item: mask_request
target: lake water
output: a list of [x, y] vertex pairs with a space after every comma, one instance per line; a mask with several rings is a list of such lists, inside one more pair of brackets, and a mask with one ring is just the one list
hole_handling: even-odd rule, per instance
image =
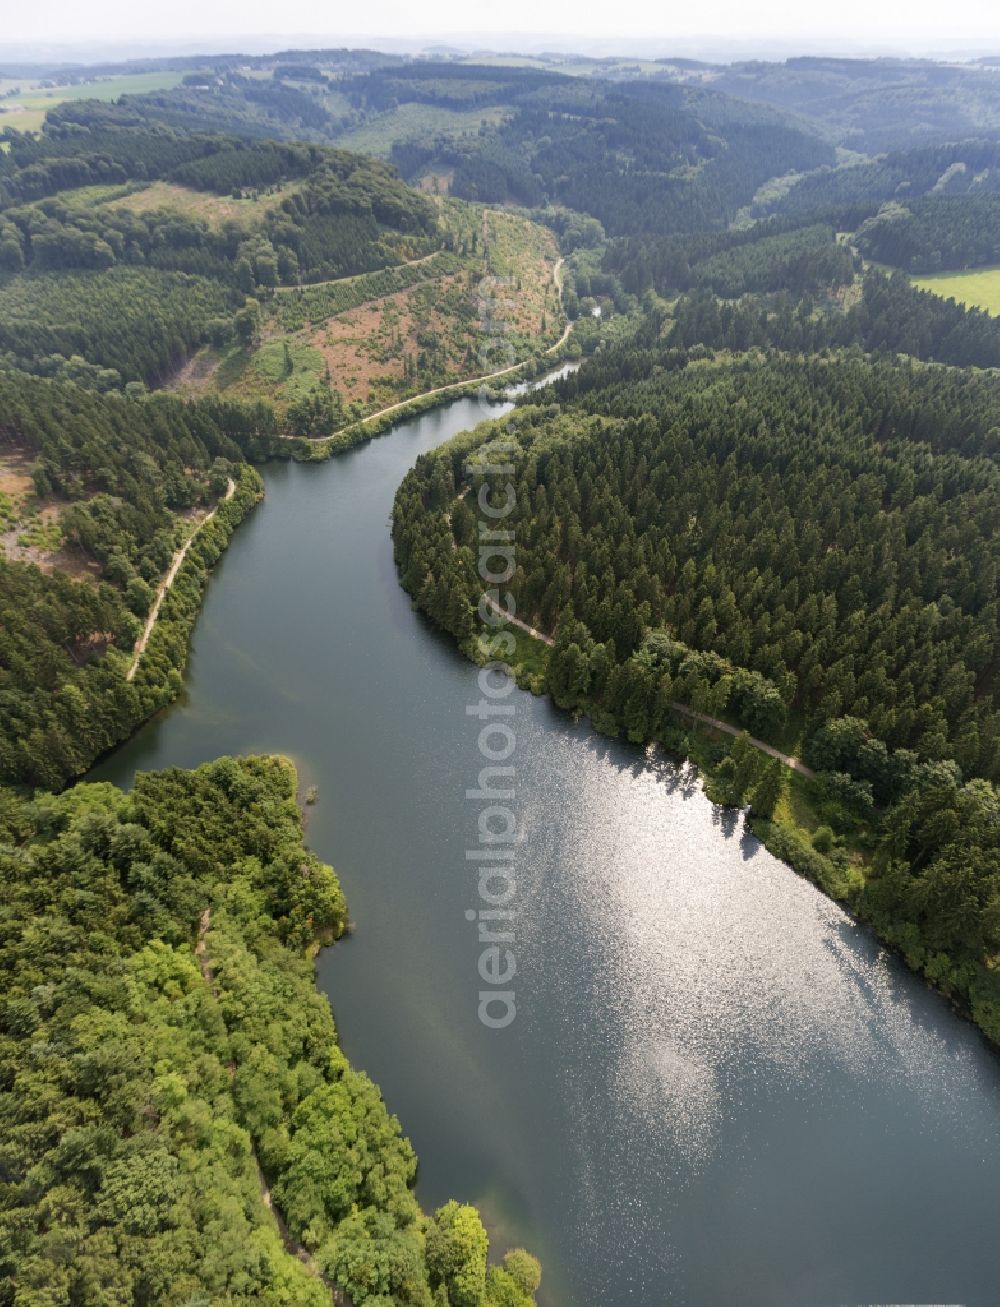
[[712, 806], [689, 773], [655, 755], [597, 736], [540, 700], [515, 692], [518, 845], [516, 1020], [502, 1031], [479, 1024], [476, 926], [465, 915], [479, 906], [475, 873], [464, 852], [476, 846], [478, 805], [465, 799], [479, 771], [476, 671], [417, 615], [396, 581], [387, 523], [395, 489], [416, 456], [484, 416], [474, 400], [459, 400], [327, 465], [268, 467], [266, 500], [238, 532], [212, 580], [194, 636], [185, 696], [91, 774], [127, 785], [136, 770], [193, 765], [228, 752], [286, 752], [320, 796], [309, 812], [308, 841], [341, 875], [357, 933], [320, 957], [319, 982], [330, 997], [347, 1054], [378, 1082], [421, 1156], [418, 1194], [428, 1208], [452, 1196], [480, 1204], [498, 1241], [527, 1244], [543, 1258], [545, 1307], [682, 1304], [811, 1307], [849, 1303], [1000, 1303], [1000, 1062], [971, 1028], [827, 900], [744, 833], [739, 816]]

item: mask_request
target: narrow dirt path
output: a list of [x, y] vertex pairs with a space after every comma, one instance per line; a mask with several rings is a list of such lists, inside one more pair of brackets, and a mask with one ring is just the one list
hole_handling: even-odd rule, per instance
[[[371, 273], [359, 273], [343, 277], [314, 282], [306, 282], [294, 285], [272, 287], [272, 293], [277, 296], [291, 294], [297, 291], [325, 287], [345, 282], [354, 281]], [[433, 251], [429, 254], [395, 264], [386, 265], [386, 270], [404, 267], [414, 267], [425, 263], [446, 251], [439, 249]]]
[[[198, 534], [217, 512], [218, 504], [198, 525], [181, 548], [177, 550], [166, 573], [157, 590], [155, 599], [144, 628], [134, 647], [134, 656], [126, 675], [128, 681], [133, 680], [142, 655], [145, 650], [159, 614], [164, 597], [176, 578], [177, 573], [191, 545]], [[229, 501], [235, 492], [235, 481], [229, 477], [226, 492], [220, 503]]]
[[[814, 778], [816, 773], [795, 757], [784, 753], [756, 737], [748, 736], [749, 743], [765, 754], [782, 762], [792, 770], [810, 779]], [[670, 705], [677, 712], [723, 733], [735, 737], [743, 733], [741, 729], [720, 720], [676, 702]]]
[[548, 646], [553, 647], [555, 643], [554, 638], [543, 633], [519, 619], [515, 617], [508, 616], [505, 608], [484, 594], [482, 599], [491, 609], [504, 617], [507, 623], [514, 626]]
[[[744, 733], [741, 729], [721, 720], [677, 702], [671, 702], [671, 708], [680, 714], [727, 735], [737, 737]], [[749, 743], [765, 754], [782, 762], [792, 770], [810, 779], [815, 778], [815, 772], [795, 757], [784, 753], [756, 737], [748, 736]], [[517, 618], [507, 616], [505, 609], [495, 601], [484, 595], [484, 602], [496, 612], [504, 616], [507, 622], [550, 647], [554, 646], [555, 642], [553, 638], [544, 634]]]

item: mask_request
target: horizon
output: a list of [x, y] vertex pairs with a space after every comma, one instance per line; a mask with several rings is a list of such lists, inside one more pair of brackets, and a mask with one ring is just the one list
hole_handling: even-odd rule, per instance
[[286, 51], [346, 49], [369, 50], [387, 55], [430, 56], [518, 55], [532, 57], [577, 55], [591, 60], [642, 59], [668, 62], [672, 59], [718, 65], [752, 62], [781, 63], [797, 58], [968, 63], [1000, 57], [1000, 38], [941, 39], [903, 44], [881, 41], [856, 43], [831, 36], [814, 36], [797, 41], [778, 37], [706, 36], [702, 38], [623, 40], [593, 38], [568, 41], [549, 34], [500, 33], [493, 40], [488, 33], [446, 33], [424, 36], [394, 37], [369, 34], [280, 33], [233, 33], [174, 38], [162, 36], [59, 41], [28, 39], [0, 42], [0, 65], [58, 65], [66, 67], [170, 58], [240, 56], [255, 58]]
[[836, 23], [797, 12], [790, 21], [784, 0], [764, 0], [750, 28], [735, 0], [722, 0], [710, 13], [662, 20], [641, 0], [632, 0], [617, 9], [613, 31], [603, 15], [581, 21], [562, 0], [551, 0], [543, 7], [515, 3], [505, 7], [503, 25], [478, 16], [476, 27], [463, 24], [465, 12], [450, 0], [439, 0], [422, 14], [419, 29], [401, 32], [395, 0], [377, 0], [366, 9], [366, 26], [314, 27], [316, 7], [312, 0], [290, 0], [283, 10], [287, 25], [277, 31], [268, 29], [271, 11], [255, 0], [236, 6], [233, 0], [177, 0], [169, 20], [161, 14], [139, 14], [122, 0], [99, 0], [84, 16], [67, 0], [47, 0], [43, 4], [8, 17], [0, 44], [0, 61], [90, 62], [205, 54], [267, 54], [283, 49], [367, 48], [389, 54], [446, 51], [458, 53], [579, 54], [592, 58], [698, 59], [715, 64], [757, 59], [772, 62], [797, 57], [973, 59], [1000, 53], [1000, 12], [981, 0], [956, 0], [943, 22], [940, 9], [925, 0], [905, 6], [897, 0], [879, 8], [874, 18], [860, 0], [849, 0], [838, 10]]

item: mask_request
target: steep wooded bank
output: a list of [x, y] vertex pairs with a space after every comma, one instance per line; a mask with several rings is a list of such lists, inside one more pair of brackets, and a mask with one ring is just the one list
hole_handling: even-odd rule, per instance
[[559, 403], [525, 404], [510, 425], [489, 424], [419, 461], [398, 492], [393, 533], [402, 581], [426, 613], [473, 652], [479, 596], [476, 497], [487, 476], [468, 473], [502, 431], [516, 440], [515, 507], [504, 523], [515, 534], [517, 570], [508, 586], [519, 616], [556, 635], [552, 652], [531, 655], [524, 668], [564, 708], [587, 711], [601, 729], [688, 749], [672, 703], [725, 718], [804, 758], [819, 777], [784, 777], [780, 763], [764, 766], [743, 741], [708, 758], [718, 798], [750, 803], [778, 852], [871, 919], [941, 986], [969, 1003], [983, 1028], [1000, 1038], [1000, 1006], [993, 962], [1000, 948], [1000, 808], [994, 784], [1000, 765], [993, 687], [998, 655], [997, 555], [1000, 485], [993, 444], [1000, 394], [994, 377], [940, 368], [772, 357], [684, 364], [676, 354], [651, 351], [623, 369], [601, 357], [547, 392]]
[[[189, 638], [207, 577], [235, 529], [264, 492], [259, 474], [246, 463], [232, 432], [250, 444], [257, 419], [266, 431], [267, 415], [213, 403], [187, 404], [165, 397], [143, 401], [92, 393], [76, 385], [0, 372], [0, 463], [15, 490], [1, 497], [10, 531], [3, 539], [11, 556], [0, 561], [0, 782], [59, 787], [124, 738], [179, 691]], [[214, 516], [197, 535], [164, 602], [135, 679], [126, 680], [133, 647], [174, 551], [218, 503]], [[230, 476], [236, 484], [233, 496], [222, 503]]]

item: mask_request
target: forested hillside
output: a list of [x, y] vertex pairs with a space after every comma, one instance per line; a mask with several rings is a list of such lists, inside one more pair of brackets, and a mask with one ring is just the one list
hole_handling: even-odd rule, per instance
[[793, 221], [774, 219], [720, 232], [631, 236], [609, 243], [603, 261], [604, 270], [617, 274], [625, 291], [637, 295], [652, 287], [662, 294], [702, 287], [724, 298], [736, 298], [750, 293], [783, 291], [791, 294], [833, 289], [854, 280], [855, 260], [849, 247], [837, 241], [834, 227], [824, 223], [801, 226]]
[[911, 272], [934, 273], [942, 270], [982, 266], [1000, 261], [1000, 195], [993, 191], [968, 195], [933, 195], [905, 204], [894, 203], [883, 206], [878, 214], [860, 227], [856, 240], [863, 253], [874, 259]]
[[[989, 197], [1000, 188], [1000, 147], [995, 139], [970, 135], [969, 140], [892, 152], [877, 158], [849, 163], [834, 169], [821, 169], [800, 178], [773, 198], [763, 194], [754, 205], [755, 214], [777, 213], [800, 222], [821, 219], [832, 221], [842, 229], [853, 229], [877, 213], [884, 204], [894, 203], [906, 206], [927, 196], [935, 201], [965, 197], [973, 210], [976, 202], [989, 202]], [[950, 205], [950, 213], [962, 213], [963, 205]]]
[[711, 84], [731, 95], [791, 111], [843, 146], [873, 154], [927, 142], [950, 141], [1000, 127], [1000, 85], [992, 67], [966, 63], [938, 63], [929, 59], [858, 59], [804, 55], [778, 63], [756, 61], [719, 68]]
[[[552, 388], [557, 404], [522, 407], [514, 424], [516, 508], [505, 522], [517, 541], [517, 569], [509, 588], [520, 618], [555, 635], [544, 682], [560, 706], [588, 711], [599, 725], [637, 740], [678, 740], [675, 701], [775, 740], [793, 740], [820, 774], [805, 802], [849, 842], [831, 867], [800, 852], [794, 821], [775, 848], [843, 897], [849, 895], [942, 984], [967, 998], [993, 1034], [1000, 1034], [987, 962], [1000, 948], [996, 913], [1000, 884], [992, 831], [1000, 766], [1000, 722], [992, 698], [998, 657], [996, 532], [1000, 511], [996, 440], [1000, 393], [992, 376], [914, 365], [754, 356], [742, 361], [688, 362], [682, 351], [612, 352]], [[420, 461], [397, 494], [394, 537], [401, 578], [428, 616], [472, 647], [474, 609], [483, 588], [476, 569], [474, 500], [481, 478], [465, 471], [471, 450], [489, 450], [490, 426]], [[942, 812], [984, 804], [985, 814], [935, 837], [929, 864], [914, 832], [936, 803]], [[943, 886], [963, 858], [963, 909], [942, 912]], [[735, 755], [722, 792], [731, 798], [753, 789], [753, 776]], [[753, 801], [761, 819], [772, 818], [780, 797], [780, 767]], [[868, 850], [868, 873], [846, 855], [857, 837]]]
[[488, 213], [457, 201], [432, 200], [405, 185], [389, 165], [328, 147], [241, 140], [203, 132], [187, 133], [136, 114], [130, 104], [77, 100], [52, 111], [43, 137], [12, 135], [0, 160], [0, 365], [105, 391], [174, 385], [183, 394], [219, 393], [249, 403], [273, 400], [286, 435], [325, 436], [379, 406], [492, 368], [481, 356], [477, 296], [483, 276], [508, 278], [506, 339], [520, 360], [556, 341], [563, 313], [552, 271], [559, 251], [551, 231], [525, 217]]
[[[210, 403], [187, 405], [163, 396], [147, 401], [98, 395], [70, 382], [51, 382], [14, 373], [0, 374], [0, 469], [14, 493], [0, 492], [5, 558], [0, 559], [0, 781], [57, 787], [80, 772], [176, 694], [186, 657], [187, 641], [207, 576], [236, 526], [263, 493], [259, 475], [245, 463], [238, 439], [250, 449], [273, 428], [273, 414]], [[237, 490], [198, 534], [177, 585], [171, 589], [135, 679], [125, 680], [134, 644], [173, 554], [222, 497], [232, 476]]]
[[34, 169], [26, 176], [13, 174], [6, 183], [10, 197], [38, 198], [60, 188], [51, 181], [71, 171], [97, 184], [121, 178], [72, 142], [72, 127], [126, 126], [141, 134], [158, 160], [156, 176], [171, 175], [192, 185], [211, 175], [238, 185], [274, 184], [279, 175], [293, 175], [282, 161], [303, 147], [268, 145], [266, 159], [250, 179], [245, 160], [193, 158], [160, 140], [165, 123], [176, 133], [212, 134], [318, 141], [375, 136], [407, 180], [428, 179], [459, 197], [488, 203], [559, 204], [596, 217], [614, 234], [723, 226], [770, 177], [835, 163], [831, 145], [778, 110], [736, 102], [715, 92], [657, 82], [590, 81], [526, 68], [421, 61], [393, 62], [345, 77], [323, 71], [321, 52], [315, 68], [306, 74], [277, 64], [263, 81], [220, 66], [202, 80], [193, 75], [173, 91], [128, 97], [118, 107], [83, 101], [67, 102], [49, 115], [50, 130], [69, 136], [65, 161], [49, 164], [51, 190], [42, 191], [35, 172], [45, 165], [22, 146], [21, 163]]
[[0, 789], [0, 960], [6, 980], [0, 1010], [0, 1097], [5, 1181], [0, 1196], [0, 1303], [211, 1303], [329, 1305], [336, 1284], [356, 1303], [529, 1307], [538, 1281], [537, 1262], [519, 1249], [487, 1271], [488, 1239], [475, 1209], [450, 1203], [428, 1218], [411, 1194], [417, 1159], [369, 1078], [351, 1069], [339, 1049], [329, 1003], [316, 992], [311, 954], [343, 932], [347, 908], [334, 873], [303, 847], [293, 769], [281, 759], [249, 758], [139, 777], [128, 797], [110, 785], [86, 785], [26, 802]]
[[[997, 719], [989, 696], [997, 657], [995, 528], [1000, 512], [1000, 481], [992, 458], [980, 452], [992, 435], [1000, 394], [994, 381], [937, 369], [754, 360], [739, 365], [690, 367], [609, 383], [604, 369], [591, 389], [585, 372], [558, 385], [573, 412], [554, 418], [544, 409], [525, 409], [516, 430], [527, 455], [519, 464], [514, 528], [519, 542], [518, 574], [512, 585], [519, 612], [548, 631], [570, 615], [619, 661], [634, 654], [648, 629], [669, 628], [684, 644], [709, 649], [777, 684], [786, 707], [820, 723], [843, 715], [862, 716], [892, 748], [908, 747], [927, 757], [958, 756], [965, 770], [996, 777], [1000, 771]], [[401, 523], [398, 540], [404, 581], [419, 590], [427, 562]], [[450, 509], [459, 546], [473, 540], [473, 511], [462, 501]], [[477, 578], [471, 569], [464, 590], [472, 598]]]
[[[333, 149], [236, 140], [214, 135], [181, 135], [159, 124], [155, 130], [137, 125], [126, 107], [80, 102], [55, 111], [44, 138], [10, 136], [8, 152], [0, 154], [0, 247], [5, 268], [106, 268], [122, 263], [201, 273], [242, 289], [349, 275], [431, 249], [436, 226], [432, 204], [402, 183], [389, 166]], [[218, 230], [181, 214], [139, 214], [98, 204], [74, 205], [72, 192], [85, 187], [135, 187], [158, 180], [223, 197], [288, 187], [288, 194], [264, 214], [257, 230], [248, 232], [233, 222]]]
[[760, 345], [804, 353], [856, 346], [874, 354], [900, 355], [959, 366], [1000, 367], [1000, 321], [983, 311], [962, 306], [911, 285], [902, 273], [886, 276], [874, 270], [865, 276], [859, 296], [844, 313], [840, 305], [826, 306], [807, 296], [798, 298], [784, 293], [746, 298], [726, 304], [711, 295], [695, 293], [680, 298], [665, 325], [669, 342], [680, 347], [704, 346], [740, 351]]
[[[130, 104], [75, 100], [53, 110], [41, 136], [9, 133], [0, 162], [0, 592], [4, 637], [0, 658], [0, 781], [57, 787], [82, 771], [178, 692], [189, 635], [207, 576], [236, 525], [261, 495], [260, 477], [246, 464], [292, 448], [281, 435], [326, 436], [373, 406], [485, 369], [476, 349], [474, 281], [486, 271], [518, 283], [508, 337], [523, 358], [561, 330], [553, 235], [526, 220], [487, 215], [451, 201], [447, 210], [405, 185], [390, 166], [325, 146], [238, 139], [181, 130], [133, 110]], [[197, 349], [210, 344], [216, 365], [226, 356], [226, 383], [214, 388], [178, 385], [186, 399], [147, 391], [175, 381]], [[161, 580], [187, 541], [192, 544], [159, 610], [153, 607]], [[132, 650], [150, 612], [157, 618], [140, 659]], [[343, 313], [350, 305], [361, 311], [357, 325]]]
[[356, 80], [351, 90], [371, 108], [392, 101], [432, 102], [449, 106], [511, 105], [514, 114], [480, 136], [398, 145], [391, 156], [407, 177], [442, 170], [449, 172], [451, 192], [468, 198], [536, 205], [552, 202], [596, 217], [612, 235], [638, 231], [694, 230], [724, 225], [768, 177], [834, 162], [830, 147], [774, 112], [737, 105], [721, 96], [660, 84], [602, 85], [530, 70], [422, 65]]
[[0, 284], [0, 357], [11, 367], [45, 376], [71, 378], [99, 389], [120, 388], [130, 381], [155, 385], [166, 380], [205, 336], [211, 320], [235, 309], [237, 303], [219, 283], [204, 278], [143, 268], [121, 268], [106, 272], [53, 273], [33, 276], [18, 275]]
[[[177, 133], [164, 125], [142, 126], [125, 106], [81, 101], [54, 111], [44, 137], [9, 136], [7, 153], [0, 153], [0, 361], [35, 374], [65, 376], [103, 390], [139, 381], [160, 386], [208, 339], [250, 339], [259, 328], [259, 299], [272, 288], [363, 273], [434, 252], [441, 240], [432, 203], [403, 184], [388, 166], [334, 150]], [[140, 202], [152, 182], [171, 183], [152, 209]]]
[[[289, 435], [316, 439], [333, 435], [361, 417], [415, 395], [529, 360], [556, 346], [565, 324], [557, 275], [558, 241], [548, 227], [517, 214], [449, 199], [437, 204], [443, 248], [430, 256], [353, 277], [280, 290], [261, 305], [258, 325], [249, 337], [242, 332], [218, 333], [178, 377], [174, 387], [183, 393], [273, 402], [282, 429]], [[502, 323], [489, 339], [482, 326], [490, 296], [497, 296], [496, 314]]]

